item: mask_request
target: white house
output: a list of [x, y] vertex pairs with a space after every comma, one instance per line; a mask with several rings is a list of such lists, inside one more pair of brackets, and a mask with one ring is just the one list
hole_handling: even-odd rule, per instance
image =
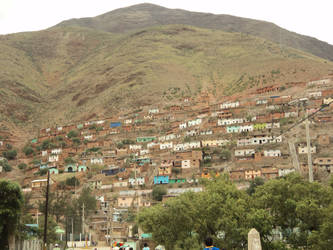
[[235, 108], [240, 106], [240, 105], [239, 101], [235, 101], [237, 102], [227, 102], [220, 104], [220, 108], [223, 109]]
[[268, 102], [268, 100], [266, 99], [261, 99], [256, 101], [256, 105], [261, 105], [269, 103]]
[[187, 123], [186, 122], [184, 123], [179, 124], [179, 129], [183, 129], [187, 128]]
[[240, 132], [252, 132], [253, 130], [253, 126], [251, 123], [250, 125], [246, 125], [240, 126]]
[[280, 157], [281, 155], [281, 151], [279, 150], [264, 150], [264, 156], [267, 157]]
[[129, 179], [128, 181], [131, 186], [136, 186], [134, 185], [143, 186], [145, 183], [145, 178], [143, 177], [137, 177], [136, 179], [134, 178], [129, 178]]
[[280, 123], [278, 122], [274, 123], [267, 123], [266, 125], [266, 129], [279, 128], [280, 128]]
[[197, 119], [188, 121], [188, 127], [193, 126], [200, 125], [202, 123], [202, 119], [198, 118]]
[[123, 122], [126, 124], [131, 124], [132, 123], [132, 119], [127, 119]]
[[59, 148], [57, 149], [53, 149], [51, 150], [51, 154], [55, 155], [56, 154], [61, 154], [62, 150], [63, 149]]
[[239, 150], [235, 150], [235, 156], [237, 157], [246, 156], [250, 156], [254, 154], [255, 154], [255, 150], [253, 149], [239, 149], [241, 150], [237, 149]]
[[93, 135], [85, 135], [84, 138], [84, 140], [92, 140], [93, 139]]
[[311, 81], [307, 83], [308, 88], [310, 86], [315, 86], [315, 85], [317, 86], [330, 84], [331, 83], [331, 79], [320, 79], [322, 80]]
[[42, 156], [47, 156], [48, 152], [47, 150], [43, 151], [42, 152]]
[[167, 142], [165, 143], [161, 143], [160, 146], [160, 150], [171, 149], [173, 148], [173, 142]]
[[[307, 145], [299, 145], [298, 149], [298, 153], [301, 154], [307, 154], [308, 152], [308, 150]], [[316, 152], [316, 146], [312, 146], [311, 144], [310, 148], [310, 152], [313, 154], [317, 153]]]
[[201, 130], [200, 135], [212, 135], [213, 133], [213, 131], [211, 130], [205, 130], [207, 131], [202, 131]]
[[294, 172], [295, 172], [295, 169], [293, 168], [280, 168], [279, 167], [278, 172], [279, 177], [282, 177]]
[[158, 146], [158, 148], [160, 144], [159, 143], [151, 142], [147, 144], [147, 148], [151, 148], [156, 147]]
[[190, 142], [188, 143], [188, 147], [192, 149], [195, 148], [200, 148], [201, 146], [201, 142], [199, 141], [195, 142]]
[[288, 118], [291, 117], [298, 117], [298, 112], [296, 111], [292, 111], [290, 112], [286, 112], [284, 113], [284, 117]]
[[191, 160], [182, 160], [181, 164], [181, 168], [190, 168], [191, 166]]
[[240, 124], [245, 122], [245, 119], [243, 118], [231, 118], [229, 119], [218, 119], [218, 121], [217, 125], [219, 126], [223, 126], [236, 124]]
[[115, 182], [113, 183], [113, 187], [127, 187], [128, 186], [128, 182], [126, 181], [117, 181], [119, 182]]
[[48, 159], [49, 162], [55, 162], [59, 161], [59, 156], [57, 155], [50, 155]]
[[141, 150], [142, 149], [142, 145], [141, 145], [131, 144], [133, 145], [129, 145], [129, 149], [132, 150]]
[[102, 165], [103, 163], [103, 158], [91, 158], [90, 160], [91, 164], [98, 164]]
[[322, 92], [321, 91], [318, 91], [314, 92], [309, 92], [308, 95], [309, 98], [318, 98], [322, 96]]
[[194, 136], [198, 135], [198, 131], [196, 130], [188, 130], [190, 131], [186, 131], [186, 136]]
[[57, 127], [57, 131], [62, 131], [63, 127], [59, 126], [61, 127]]
[[149, 154], [150, 150], [149, 152], [149, 149], [142, 149], [144, 150], [140, 150], [140, 156], [144, 155]]
[[148, 113], [151, 114], [155, 114], [159, 113], [159, 109], [157, 108], [153, 108], [155, 109], [149, 109]]

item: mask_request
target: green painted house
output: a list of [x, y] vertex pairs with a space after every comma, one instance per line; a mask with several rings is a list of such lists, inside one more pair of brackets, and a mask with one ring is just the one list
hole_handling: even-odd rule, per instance
[[136, 140], [138, 143], [152, 142], [152, 141], [156, 140], [156, 137], [137, 137]]

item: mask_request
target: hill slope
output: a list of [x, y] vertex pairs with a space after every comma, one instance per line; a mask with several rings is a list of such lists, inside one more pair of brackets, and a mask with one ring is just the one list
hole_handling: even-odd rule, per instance
[[314, 38], [302, 35], [283, 29], [272, 23], [227, 15], [217, 15], [206, 13], [201, 13], [193, 12], [177, 9], [170, 9], [151, 4], [140, 4], [129, 7], [118, 9], [93, 18], [72, 19], [58, 24], [58, 26], [74, 26], [87, 27], [96, 30], [105, 31], [115, 33], [123, 33], [131, 31], [150, 27], [160, 25], [179, 24], [190, 25], [203, 28], [221, 30], [229, 32], [240, 32], [264, 38], [273, 42], [287, 46], [310, 53], [317, 56], [333, 61], [333, 46], [327, 43]]
[[328, 74], [333, 67], [333, 63], [300, 51], [278, 45], [266, 40], [248, 35], [203, 29], [184, 25], [170, 25], [151, 28], [128, 34], [117, 34], [76, 27], [59, 27], [43, 31], [0, 36], [0, 45], [4, 52], [0, 55], [2, 70], [0, 74], [1, 118], [28, 126], [48, 126], [57, 123], [61, 124], [94, 116], [112, 115], [122, 109], [135, 108], [145, 105], [154, 105], [172, 103], [185, 96], [195, 96], [204, 91], [209, 91], [217, 96], [220, 96], [266, 85], [290, 81], [302, 81]]

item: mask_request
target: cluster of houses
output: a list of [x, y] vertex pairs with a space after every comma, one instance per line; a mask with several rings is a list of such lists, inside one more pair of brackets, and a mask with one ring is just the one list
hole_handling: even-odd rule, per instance
[[[132, 112], [119, 114], [112, 117], [40, 130], [37, 138], [32, 139], [30, 144], [34, 151], [33, 155], [21, 155], [20, 160], [29, 163], [29, 167], [25, 169], [26, 177], [25, 182], [32, 192], [46, 186], [45, 169], [51, 173], [51, 185], [57, 185], [57, 176], [70, 173], [84, 180], [82, 184], [90, 187], [99, 197], [100, 212], [95, 216], [96, 221], [105, 217], [112, 206], [113, 220], [119, 230], [119, 238], [124, 237], [127, 231], [120, 227], [122, 214], [132, 207], [144, 207], [152, 205], [151, 194], [153, 186], [166, 185], [168, 189], [165, 199], [189, 190], [197, 192], [202, 190], [199, 184], [199, 178], [210, 178], [223, 172], [228, 172], [231, 180], [238, 181], [248, 181], [258, 177], [269, 179], [280, 177], [295, 171], [292, 165], [288, 147], [288, 140], [280, 133], [307, 114], [323, 109], [313, 121], [320, 124], [332, 121], [333, 80], [329, 78], [305, 83], [287, 83], [286, 88], [303, 88], [300, 96], [278, 95], [284, 89], [279, 86], [270, 86], [258, 89], [250, 95], [226, 97], [221, 102], [214, 100], [214, 96], [204, 93], [196, 98], [185, 98], [179, 103], [163, 107], [140, 108]], [[315, 170], [323, 170], [330, 173], [333, 166], [333, 158], [317, 156], [321, 149], [331, 145], [331, 135], [322, 132], [312, 143], [311, 148]], [[297, 152], [301, 159], [308, 149], [304, 140], [297, 143]], [[227, 159], [215, 157], [222, 149], [231, 152], [231, 157]], [[96, 223], [92, 227], [106, 233], [106, 227]], [[304, 111], [299, 104], [304, 102], [308, 103]], [[116, 200], [111, 197], [113, 192], [119, 193]], [[6, 142], [0, 139], [0, 151]], [[301, 168], [306, 172], [307, 166], [302, 163]], [[94, 170], [94, 176], [88, 176]]]

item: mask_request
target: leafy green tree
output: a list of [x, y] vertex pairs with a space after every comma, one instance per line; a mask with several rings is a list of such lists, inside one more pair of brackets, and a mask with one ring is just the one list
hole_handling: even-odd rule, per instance
[[251, 195], [255, 192], [255, 189], [259, 186], [263, 185], [264, 183], [264, 179], [260, 177], [256, 177], [255, 179], [250, 181], [250, 185], [248, 189], [247, 188], [247, 192], [250, 196]]
[[153, 200], [160, 201], [162, 201], [163, 195], [165, 195], [167, 192], [166, 188], [162, 186], [157, 186], [159, 185], [155, 186], [154, 187], [152, 191], [152, 196]]
[[74, 176], [70, 178], [68, 178], [66, 179], [65, 184], [69, 186], [79, 186], [80, 184], [79, 180]]
[[48, 138], [46, 141], [45, 139], [42, 143], [41, 148], [44, 150], [51, 148], [50, 146], [51, 142]]
[[222, 246], [228, 249], [241, 249], [246, 246], [248, 232], [255, 222], [260, 219], [266, 230], [269, 231], [266, 227], [269, 223], [269, 213], [263, 209], [256, 213], [249, 207], [249, 196], [244, 192], [239, 190], [230, 182], [226, 176], [222, 176], [211, 181], [205, 182], [205, 191], [198, 193], [188, 192], [178, 197], [167, 200], [163, 205], [157, 205], [152, 208], [141, 210], [137, 218], [137, 222], [145, 232], [151, 232], [154, 240], [159, 243], [165, 245], [167, 249], [199, 249], [199, 247], [207, 236], [212, 236], [217, 246]]
[[27, 165], [28, 164], [22, 163], [21, 162], [18, 166], [18, 168], [22, 170], [26, 169]]
[[73, 158], [69, 157], [68, 156], [65, 160], [65, 163], [68, 164], [75, 164], [76, 162]]
[[0, 166], [2, 166], [4, 171], [7, 172], [9, 172], [13, 169], [12, 168], [8, 162], [8, 161], [9, 160], [5, 159], [1, 161], [0, 162]]
[[78, 131], [73, 130], [71, 131], [67, 134], [68, 139], [69, 138], [73, 138], [78, 136], [79, 135]]
[[26, 156], [32, 155], [34, 152], [33, 148], [30, 146], [25, 146], [22, 151], [24, 152]]
[[256, 208], [263, 209], [269, 212], [272, 218], [272, 228], [280, 228], [286, 243], [295, 248], [302, 248], [309, 247], [311, 235], [319, 231], [325, 217], [325, 211], [332, 201], [332, 194], [328, 187], [326, 187], [318, 183], [309, 183], [296, 174], [291, 174], [284, 178], [272, 180], [261, 186], [259, 186], [255, 189], [253, 204]]
[[23, 196], [19, 185], [10, 181], [4, 180], [0, 180], [0, 244], [2, 249], [9, 249], [9, 238], [13, 236], [18, 225], [21, 214], [21, 210], [23, 203]]
[[14, 149], [10, 149], [12, 150], [4, 151], [2, 154], [4, 155], [2, 156], [9, 160], [13, 160], [15, 159], [17, 155], [17, 151]]

